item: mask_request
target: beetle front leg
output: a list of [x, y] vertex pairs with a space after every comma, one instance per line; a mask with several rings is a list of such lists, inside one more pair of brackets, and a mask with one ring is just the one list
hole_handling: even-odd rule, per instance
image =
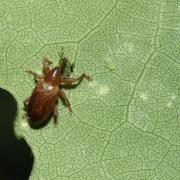
[[79, 84], [84, 78], [88, 80], [92, 80], [92, 78], [84, 73], [82, 75], [76, 78], [67, 78], [62, 80], [61, 85], [72, 85], [72, 83], [79, 81]]
[[43, 68], [45, 69], [43, 69], [45, 74], [48, 74], [51, 70], [49, 65], [52, 64], [52, 61], [48, 60], [49, 59], [44, 57], [43, 60], [44, 58], [43, 64]]
[[67, 98], [65, 93], [61, 90], [59, 90], [59, 97], [62, 98], [63, 101], [68, 108], [70, 113], [71, 112], [72, 112], [71, 106], [69, 101], [68, 98]]
[[43, 77], [43, 76], [36, 73], [30, 70], [25, 71], [29, 74], [33, 75], [36, 79], [38, 81], [42, 79]]

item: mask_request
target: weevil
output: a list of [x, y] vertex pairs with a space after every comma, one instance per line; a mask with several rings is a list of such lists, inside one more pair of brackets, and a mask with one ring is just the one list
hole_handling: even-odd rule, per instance
[[53, 63], [48, 58], [44, 58], [43, 63], [43, 67], [44, 75], [41, 75], [34, 72], [30, 70], [26, 71], [29, 74], [34, 76], [37, 81], [36, 85], [33, 91], [31, 96], [27, 98], [24, 102], [25, 108], [27, 112], [27, 116], [29, 124], [34, 127], [36, 127], [40, 126], [45, 123], [46, 123], [49, 118], [52, 114], [54, 117], [54, 121], [56, 124], [58, 114], [57, 111], [57, 107], [58, 97], [60, 97], [68, 108], [70, 113], [71, 111], [72, 113], [72, 109], [69, 101], [66, 95], [62, 89], [63, 86], [70, 86], [74, 84], [74, 82], [78, 82], [80, 83], [84, 78], [88, 80], [92, 80], [92, 78], [84, 73], [82, 74], [78, 77], [70, 78], [72, 77], [64, 77], [63, 74], [65, 70], [68, 61], [66, 57], [64, 57], [62, 52], [59, 65], [52, 69], [51, 69], [49, 65]]

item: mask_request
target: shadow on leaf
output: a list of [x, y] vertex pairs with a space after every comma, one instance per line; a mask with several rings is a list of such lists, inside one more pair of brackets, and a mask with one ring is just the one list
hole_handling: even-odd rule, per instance
[[14, 128], [13, 126], [17, 111], [17, 105], [16, 101], [12, 95], [8, 92], [2, 89], [0, 89], [0, 179], [5, 180], [28, 180], [29, 177], [31, 172], [34, 160], [34, 157], [30, 148], [24, 139], [17, 139], [17, 138], [14, 133]]

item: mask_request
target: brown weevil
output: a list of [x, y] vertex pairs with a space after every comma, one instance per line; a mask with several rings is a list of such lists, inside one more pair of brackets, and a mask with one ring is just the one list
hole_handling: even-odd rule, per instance
[[46, 123], [50, 116], [53, 115], [54, 117], [54, 122], [56, 122], [57, 116], [57, 107], [58, 97], [60, 97], [68, 108], [70, 113], [71, 112], [72, 112], [71, 106], [69, 101], [62, 89], [63, 86], [69, 86], [73, 85], [74, 82], [81, 82], [84, 78], [88, 80], [92, 80], [90, 76], [89, 76], [84, 73], [81, 76], [73, 78], [63, 76], [67, 63], [67, 58], [63, 56], [63, 52], [60, 57], [60, 61], [59, 65], [52, 69], [51, 69], [49, 65], [53, 62], [44, 57], [43, 65], [44, 75], [44, 76], [38, 74], [32, 71], [25, 71], [28, 73], [32, 75], [36, 78], [37, 82], [31, 96], [27, 98], [24, 102], [25, 108], [27, 111], [27, 115], [29, 123], [32, 127], [36, 127], [41, 126], [41, 125]]

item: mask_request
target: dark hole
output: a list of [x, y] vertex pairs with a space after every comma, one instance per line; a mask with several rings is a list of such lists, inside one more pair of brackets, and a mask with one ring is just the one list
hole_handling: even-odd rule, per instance
[[34, 158], [31, 149], [23, 138], [19, 140], [15, 137], [13, 125], [16, 116], [17, 110], [17, 105], [16, 101], [12, 95], [8, 92], [0, 88], [0, 180], [28, 180], [31, 172], [34, 160]]

